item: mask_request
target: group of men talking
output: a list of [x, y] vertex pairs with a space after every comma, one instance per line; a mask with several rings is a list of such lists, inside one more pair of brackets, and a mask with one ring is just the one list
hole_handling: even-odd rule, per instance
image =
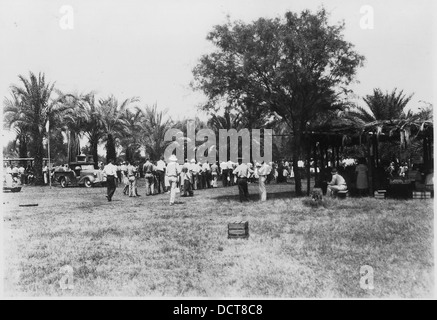
[[[175, 155], [171, 155], [166, 163], [163, 158], [153, 164], [148, 158], [141, 168], [144, 175], [146, 186], [146, 196], [155, 194], [155, 185], [157, 188], [158, 193], [165, 192], [170, 193], [170, 204], [174, 205], [176, 190], [178, 189], [182, 196], [193, 196], [193, 190], [213, 188], [217, 188], [220, 176], [224, 187], [238, 185], [240, 201], [243, 202], [249, 201], [248, 184], [248, 180], [255, 174], [259, 182], [260, 201], [267, 201], [267, 194], [265, 185], [267, 178], [272, 171], [272, 166], [266, 163], [255, 163], [255, 166], [250, 163], [246, 164], [241, 161], [237, 164], [231, 161], [211, 164], [207, 161], [200, 163], [193, 159], [191, 161], [185, 160], [184, 164], [179, 164]], [[132, 197], [138, 196], [136, 182], [139, 175], [139, 167], [128, 163], [124, 163], [118, 167], [114, 164], [114, 160], [110, 160], [103, 170], [107, 183], [107, 200], [111, 202], [117, 186], [117, 180], [123, 181], [125, 185], [124, 190], [124, 194], [128, 194]]]

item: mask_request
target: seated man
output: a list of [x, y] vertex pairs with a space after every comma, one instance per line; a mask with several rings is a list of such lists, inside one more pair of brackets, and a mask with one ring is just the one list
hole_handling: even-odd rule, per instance
[[327, 190], [327, 196], [330, 197], [334, 196], [340, 191], [346, 191], [347, 189], [347, 185], [345, 180], [342, 176], [338, 174], [337, 170], [335, 168], [331, 170], [332, 176], [332, 181], [328, 183]]

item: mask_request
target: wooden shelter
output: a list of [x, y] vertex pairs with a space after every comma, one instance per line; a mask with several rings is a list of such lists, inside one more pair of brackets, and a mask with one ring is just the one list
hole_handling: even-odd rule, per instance
[[[433, 125], [432, 121], [422, 121], [411, 119], [390, 120], [384, 121], [377, 121], [367, 124], [363, 124], [339, 118], [326, 124], [319, 125], [304, 133], [307, 148], [306, 152], [308, 165], [313, 159], [316, 182], [320, 180], [319, 175], [325, 176], [328, 167], [328, 163], [336, 167], [340, 166], [340, 160], [345, 147], [357, 145], [361, 145], [365, 146], [365, 153], [369, 170], [369, 190], [372, 194], [375, 189], [379, 187], [377, 180], [378, 176], [377, 172], [381, 172], [380, 151], [380, 143], [388, 141], [399, 141], [401, 149], [409, 146], [413, 140], [420, 140], [423, 144], [423, 164], [426, 169], [431, 169], [433, 165]], [[307, 172], [308, 185], [307, 194], [310, 194], [310, 166], [307, 165]], [[320, 163], [320, 172], [318, 169], [318, 163]]]

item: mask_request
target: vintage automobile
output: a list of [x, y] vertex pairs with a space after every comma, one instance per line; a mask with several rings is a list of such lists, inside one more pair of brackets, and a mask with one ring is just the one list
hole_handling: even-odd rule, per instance
[[54, 180], [60, 183], [61, 187], [64, 188], [70, 185], [73, 186], [84, 186], [88, 188], [98, 185], [102, 186], [107, 182], [103, 174], [102, 170], [96, 169], [94, 167], [94, 162], [90, 158], [90, 156], [80, 155], [76, 157], [76, 162], [72, 162], [68, 164], [68, 166], [63, 167], [59, 167], [54, 170]]

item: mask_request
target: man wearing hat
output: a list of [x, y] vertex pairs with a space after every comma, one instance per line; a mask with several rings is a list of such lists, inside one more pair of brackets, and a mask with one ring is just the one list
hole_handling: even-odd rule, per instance
[[170, 185], [170, 205], [174, 205], [176, 194], [176, 186], [178, 178], [179, 173], [179, 169], [176, 156], [175, 155], [171, 155], [168, 161], [170, 161], [169, 162], [166, 169], [166, 175], [168, 178]]
[[328, 183], [327, 190], [327, 197], [331, 197], [336, 195], [338, 191], [342, 191], [347, 190], [347, 185], [345, 180], [339, 173], [338, 175], [337, 169], [333, 168], [331, 172], [332, 176], [332, 180]]

